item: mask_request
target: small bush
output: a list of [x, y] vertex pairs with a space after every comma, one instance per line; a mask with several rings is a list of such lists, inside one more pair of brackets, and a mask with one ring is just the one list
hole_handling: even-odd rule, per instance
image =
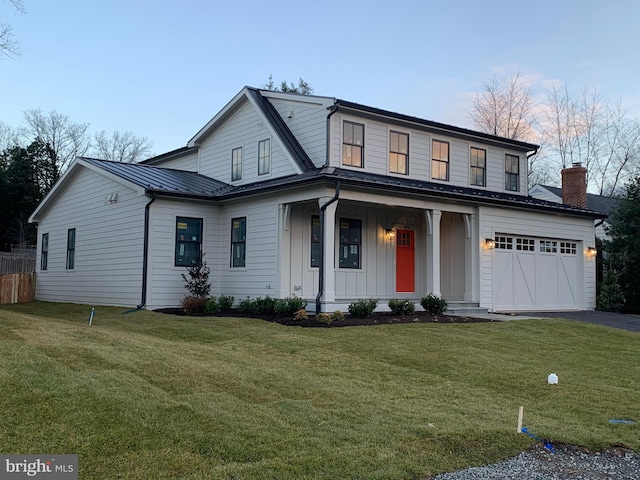
[[230, 311], [233, 307], [233, 305], [235, 300], [233, 296], [229, 296], [221, 295], [217, 300], [217, 302], [219, 306], [219, 311], [221, 312], [225, 312]]
[[237, 306], [237, 310], [242, 313], [254, 314], [256, 313], [256, 309], [255, 302], [247, 296], [246, 298], [240, 301]]
[[348, 308], [349, 312], [353, 317], [358, 318], [366, 318], [370, 316], [373, 312], [377, 306], [378, 300], [373, 298], [371, 299], [363, 300], [359, 300], [354, 302], [350, 304]]
[[344, 313], [339, 310], [336, 310], [336, 311], [332, 313], [332, 317], [333, 321], [343, 321], [345, 320], [345, 316]]
[[294, 320], [299, 321], [307, 320], [309, 318], [305, 309], [300, 309], [294, 313]]
[[220, 312], [220, 308], [219, 301], [215, 298], [217, 297], [211, 297], [206, 301], [205, 308], [205, 313], [210, 314], [216, 314]]
[[329, 325], [333, 322], [333, 317], [331, 314], [324, 312], [320, 313], [319, 313], [315, 315], [316, 321], [317, 321], [324, 324]]
[[187, 315], [193, 315], [200, 314], [204, 313], [206, 304], [208, 299], [191, 295], [183, 298], [181, 302], [183, 309]]
[[415, 312], [415, 306], [413, 302], [409, 300], [393, 299], [389, 299], [388, 305], [392, 313], [396, 315], [409, 315]]
[[600, 286], [600, 290], [597, 296], [597, 310], [601, 311], [620, 312], [623, 308], [625, 304], [625, 298], [622, 288], [619, 283], [619, 275], [612, 271], [607, 271], [605, 274], [604, 279]]
[[275, 300], [274, 310], [274, 314], [283, 317], [288, 317], [295, 314], [296, 312], [305, 308], [308, 302], [304, 299], [299, 297], [287, 297], [283, 299], [279, 299]]
[[431, 294], [429, 294], [421, 299], [421, 305], [426, 312], [433, 314], [441, 314], [445, 312], [447, 307], [447, 301], [441, 297]]
[[254, 305], [255, 311], [254, 313], [260, 315], [273, 315], [275, 311], [275, 300], [267, 295], [265, 298], [259, 297], [254, 300], [255, 306]]

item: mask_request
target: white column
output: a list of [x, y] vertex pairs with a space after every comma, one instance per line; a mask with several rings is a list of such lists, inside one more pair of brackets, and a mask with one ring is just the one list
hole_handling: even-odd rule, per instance
[[276, 275], [276, 288], [278, 292], [278, 298], [285, 298], [291, 295], [291, 239], [290, 228], [291, 204], [280, 204], [278, 215], [279, 222], [278, 235], [278, 255], [280, 259], [278, 263]]
[[[323, 265], [324, 277], [323, 294], [321, 298], [321, 303], [335, 302], [335, 235], [336, 213], [338, 201], [335, 201], [328, 205], [324, 212], [324, 218], [323, 241], [324, 246]], [[319, 198], [319, 204], [322, 208], [331, 198], [329, 197]]]
[[424, 293], [433, 293], [434, 295], [441, 296], [440, 271], [440, 224], [442, 213], [440, 210], [425, 211], [427, 222], [427, 287], [428, 291]]

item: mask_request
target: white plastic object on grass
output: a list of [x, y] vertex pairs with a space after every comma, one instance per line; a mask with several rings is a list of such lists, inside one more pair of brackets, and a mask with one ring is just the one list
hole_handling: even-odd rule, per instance
[[547, 378], [548, 384], [553, 385], [558, 384], [558, 378], [557, 374], [553, 373], [552, 373], [548, 375], [548, 380]]

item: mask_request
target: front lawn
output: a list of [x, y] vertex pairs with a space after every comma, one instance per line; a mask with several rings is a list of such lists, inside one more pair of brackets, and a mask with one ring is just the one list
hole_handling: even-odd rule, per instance
[[[409, 479], [496, 461], [516, 454], [533, 441], [516, 430], [518, 406], [523, 404], [525, 425], [538, 436], [600, 450], [619, 443], [640, 452], [640, 336], [635, 333], [562, 320], [546, 320], [461, 324], [412, 324], [318, 329], [291, 327], [253, 319], [173, 316], [143, 311], [123, 314], [124, 308], [96, 307], [92, 326], [88, 326], [89, 306], [37, 302], [0, 307], [0, 452], [16, 454], [79, 454], [80, 478], [281, 479]], [[636, 419], [637, 425], [614, 425], [608, 419]], [[559, 385], [546, 385], [547, 375], [552, 372], [559, 376]]]

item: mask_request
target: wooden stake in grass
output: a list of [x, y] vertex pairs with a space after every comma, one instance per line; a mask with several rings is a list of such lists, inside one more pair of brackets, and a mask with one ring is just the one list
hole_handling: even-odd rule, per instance
[[517, 433], [522, 433], [523, 415], [523, 406], [520, 406], [519, 409], [518, 420], [517, 429]]

